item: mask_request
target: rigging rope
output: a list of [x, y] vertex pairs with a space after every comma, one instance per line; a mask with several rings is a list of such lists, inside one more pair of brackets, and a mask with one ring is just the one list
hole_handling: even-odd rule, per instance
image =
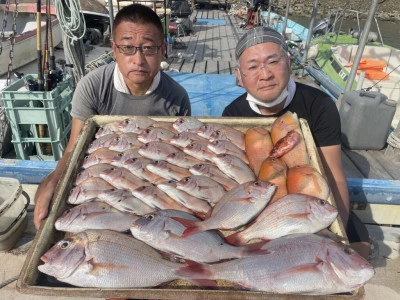
[[56, 14], [61, 26], [63, 33], [63, 43], [68, 59], [72, 64], [75, 83], [79, 81], [85, 74], [85, 55], [84, 51], [83, 38], [86, 32], [86, 24], [80, 6], [79, 0], [63, 1], [65, 0], [53, 0], [56, 8]]

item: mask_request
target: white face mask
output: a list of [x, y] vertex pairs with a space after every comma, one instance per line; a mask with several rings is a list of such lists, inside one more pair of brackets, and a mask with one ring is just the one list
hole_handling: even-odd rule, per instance
[[288, 95], [288, 91], [286, 87], [281, 93], [274, 101], [266, 103], [258, 100], [253, 96], [249, 93], [247, 93], [247, 95], [246, 99], [251, 102], [252, 102], [257, 105], [269, 108], [273, 107], [279, 104], [286, 99]]

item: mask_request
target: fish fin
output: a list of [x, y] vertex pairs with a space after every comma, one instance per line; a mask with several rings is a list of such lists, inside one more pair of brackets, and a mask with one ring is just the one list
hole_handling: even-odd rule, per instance
[[207, 213], [199, 212], [194, 212], [194, 216], [195, 216], [202, 220], [204, 220], [208, 217], [206, 217]]
[[184, 237], [195, 234], [201, 231], [196, 224], [196, 222], [191, 220], [187, 220], [187, 219], [176, 217], [171, 217], [176, 221], [177, 221], [186, 227], [185, 231], [182, 233], [181, 237]]
[[290, 268], [284, 271], [280, 272], [277, 278], [284, 278], [288, 275], [290, 278], [294, 278], [303, 276], [309, 273], [321, 272], [320, 270], [322, 266], [325, 262], [321, 260], [318, 258], [316, 258], [316, 263], [313, 263], [296, 266], [292, 268]]
[[316, 233], [314, 233], [320, 236], [328, 238], [333, 240], [337, 242], [342, 242], [346, 240], [345, 237], [340, 236], [327, 229], [323, 229]]
[[208, 213], [205, 213], [205, 219], [207, 219], [211, 217], [212, 213], [212, 209], [210, 209], [206, 212]]
[[242, 238], [240, 233], [242, 232], [240, 231], [238, 232], [236, 232], [226, 237], [225, 238], [225, 239], [229, 244], [237, 246], [241, 246], [245, 244], [247, 241]]
[[231, 200], [231, 202], [244, 202], [253, 203], [255, 202], [252, 197], [246, 197], [242, 198], [236, 198]]
[[269, 254], [273, 253], [273, 252], [267, 249], [263, 249], [262, 247], [272, 240], [267, 239], [261, 241], [249, 244], [248, 243], [245, 247], [247, 254], [258, 255], [262, 255]]
[[293, 214], [285, 216], [285, 218], [292, 219], [307, 219], [310, 214], [311, 213], [300, 213], [296, 214]]

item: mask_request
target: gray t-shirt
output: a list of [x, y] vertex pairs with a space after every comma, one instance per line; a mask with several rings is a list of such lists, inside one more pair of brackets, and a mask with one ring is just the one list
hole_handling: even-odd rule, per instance
[[156, 116], [178, 116], [191, 115], [191, 108], [189, 98], [185, 89], [165, 73], [161, 71], [160, 83], [156, 89], [148, 95], [136, 96], [119, 92], [114, 86], [113, 76], [115, 67], [115, 63], [111, 63], [90, 72], [78, 82], [76, 89], [73, 96], [71, 116], [82, 121], [93, 115], [133, 115]]

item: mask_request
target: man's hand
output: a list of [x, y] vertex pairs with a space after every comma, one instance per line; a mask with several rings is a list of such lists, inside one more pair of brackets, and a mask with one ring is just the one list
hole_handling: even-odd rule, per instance
[[53, 184], [53, 181], [51, 179], [53, 174], [50, 174], [45, 180], [39, 187], [35, 195], [34, 223], [36, 229], [39, 229], [42, 220], [47, 217], [48, 213], [48, 210], [51, 199], [53, 195], [56, 184]]

